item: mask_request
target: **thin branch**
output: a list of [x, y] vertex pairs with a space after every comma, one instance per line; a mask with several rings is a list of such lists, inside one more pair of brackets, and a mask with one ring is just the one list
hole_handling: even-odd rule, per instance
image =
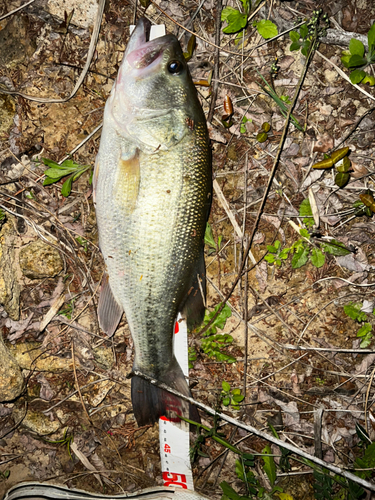
[[14, 14], [20, 10], [21, 10], [34, 2], [36, 0], [30, 0], [30, 1], [11, 11], [7, 13], [1, 17], [0, 16], [0, 21]]
[[221, 18], [222, 4], [222, 0], [217, 0], [216, 7], [216, 29], [215, 40], [216, 48], [215, 53], [214, 74], [213, 74], [215, 81], [213, 82], [213, 86], [212, 90], [211, 97], [210, 107], [207, 119], [208, 122], [212, 122], [213, 116], [214, 114], [218, 91], [219, 70], [220, 54], [220, 38]]

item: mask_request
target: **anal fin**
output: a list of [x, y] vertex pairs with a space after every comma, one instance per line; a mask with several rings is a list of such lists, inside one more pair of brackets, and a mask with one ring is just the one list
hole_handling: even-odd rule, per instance
[[102, 330], [110, 337], [114, 334], [121, 319], [123, 313], [123, 309], [118, 303], [114, 297], [112, 291], [110, 287], [109, 280], [107, 273], [105, 273], [103, 277], [101, 287], [99, 299], [98, 310], [98, 314], [99, 324]]

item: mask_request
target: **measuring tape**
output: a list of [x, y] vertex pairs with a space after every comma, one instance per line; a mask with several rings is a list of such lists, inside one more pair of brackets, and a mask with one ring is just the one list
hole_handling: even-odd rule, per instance
[[[189, 424], [181, 419], [177, 422], [172, 422], [164, 416], [159, 419], [159, 433], [161, 464], [164, 486], [180, 487], [186, 489], [193, 490], [194, 488], [189, 452], [190, 445], [189, 440]], [[174, 353], [186, 378], [188, 375], [188, 356], [187, 333], [187, 324], [185, 318], [184, 320], [179, 313], [175, 324], [174, 345]]]

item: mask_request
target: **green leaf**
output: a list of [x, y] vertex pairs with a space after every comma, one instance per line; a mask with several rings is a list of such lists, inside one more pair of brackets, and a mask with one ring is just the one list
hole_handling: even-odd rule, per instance
[[341, 61], [343, 65], [347, 68], [349, 68], [349, 61], [351, 57], [352, 56], [348, 54], [344, 54], [341, 58]]
[[48, 177], [46, 177], [46, 178], [43, 182], [43, 186], [52, 185], [50, 184], [56, 183], [59, 179], [52, 178]]
[[268, 263], [273, 264], [276, 260], [276, 259], [275, 255], [271, 254], [269, 254], [264, 257], [264, 258]]
[[[373, 443], [367, 447], [363, 457], [361, 458], [357, 458], [354, 463], [354, 468], [365, 469], [373, 469], [375, 466], [375, 443]], [[356, 475], [363, 478], [363, 479], [368, 478], [372, 476], [372, 470], [365, 470], [361, 471], [356, 471]]]
[[296, 31], [291, 31], [290, 33], [289, 31], [289, 36], [293, 43], [294, 42], [298, 42], [300, 38], [300, 34]]
[[299, 215], [302, 216], [313, 216], [312, 211], [309, 199], [307, 198], [303, 200], [299, 208]]
[[307, 247], [302, 247], [293, 255], [292, 262], [291, 264], [293, 269], [296, 269], [301, 267], [307, 263], [310, 250], [309, 247], [305, 246]]
[[368, 347], [371, 344], [372, 336], [373, 338], [372, 334], [367, 334], [363, 339], [360, 344], [360, 348], [364, 349], [364, 348]]
[[228, 23], [228, 17], [235, 12], [239, 12], [238, 10], [233, 8], [233, 7], [228, 6], [224, 8], [223, 7], [221, 14], [221, 21], [227, 21]]
[[300, 49], [301, 45], [299, 42], [294, 42], [290, 45], [289, 50], [292, 51], [298, 51]]
[[368, 33], [368, 39], [369, 53], [372, 55], [373, 52], [375, 52], [375, 22], [371, 27]]
[[361, 83], [364, 84], [369, 84], [370, 86], [374, 86], [375, 84], [375, 80], [374, 76], [370, 75], [366, 73], [366, 75], [362, 81]]
[[51, 168], [60, 168], [61, 166], [56, 162], [52, 160], [46, 158], [42, 158], [43, 163]]
[[220, 486], [224, 494], [231, 500], [241, 500], [241, 496], [225, 481], [224, 481], [220, 483]]
[[366, 76], [366, 72], [362, 70], [355, 70], [351, 72], [349, 76], [351, 83], [355, 84], [359, 84], [365, 77]]
[[225, 406], [229, 406], [230, 402], [230, 398], [231, 397], [227, 396], [223, 399], [222, 404]]
[[363, 337], [365, 336], [372, 331], [372, 325], [369, 323], [364, 323], [364, 324], [357, 333], [357, 337]]
[[272, 253], [275, 254], [277, 253], [277, 249], [276, 246], [272, 245], [267, 245], [267, 251]]
[[230, 392], [230, 384], [228, 382], [224, 381], [222, 381], [222, 389], [226, 392]]
[[352, 55], [357, 55], [361, 57], [362, 59], [364, 56], [365, 48], [363, 43], [360, 41], [354, 38], [353, 37], [350, 41], [349, 46], [349, 50]]
[[350, 178], [350, 174], [346, 172], [337, 172], [337, 173], [335, 176], [335, 183], [339, 188], [343, 188], [348, 182]]
[[[225, 324], [227, 319], [232, 315], [230, 307], [226, 303], [224, 307], [219, 315], [214, 321], [213, 325], [210, 328], [206, 335], [209, 335], [216, 332], [216, 328], [224, 329]], [[211, 319], [222, 304], [220, 302], [214, 309], [214, 311], [210, 312], [206, 311], [205, 317], [203, 322], [205, 325], [209, 323]]]
[[306, 57], [307, 57], [311, 44], [311, 41], [309, 40], [305, 40], [302, 45], [301, 53]]
[[[225, 7], [222, 12], [221, 16], [223, 21], [224, 20], [229, 24], [223, 30], [224, 33], [229, 34], [236, 33], [246, 27], [247, 22], [247, 18], [246, 14], [242, 14], [237, 10], [230, 7]], [[224, 19], [222, 18], [224, 13]]]
[[306, 239], [310, 240], [310, 235], [307, 229], [303, 228], [302, 227], [299, 231], [299, 232], [301, 236], [306, 238]]
[[328, 253], [335, 256], [342, 256], [347, 255], [351, 253], [351, 251], [346, 248], [344, 244], [336, 240], [333, 239], [328, 242], [322, 243], [321, 245], [325, 253]]
[[[303, 223], [308, 227], [312, 227], [314, 224], [314, 219], [311, 217], [313, 216], [312, 211], [310, 204], [310, 202], [308, 198], [307, 198], [302, 201], [302, 202], [299, 208], [299, 215], [306, 218], [303, 219]], [[304, 236], [309, 239], [309, 236]], [[307, 215], [309, 218], [306, 217]]]
[[185, 60], [188, 62], [191, 58], [193, 54], [194, 49], [196, 45], [196, 39], [195, 35], [191, 35], [191, 36], [189, 39], [187, 46], [187, 51], [183, 53]]
[[282, 95], [281, 94], [280, 99], [287, 104], [291, 104], [290, 98], [288, 96]]
[[346, 305], [343, 307], [345, 314], [355, 321], [359, 321], [359, 322], [363, 321], [367, 319], [367, 317], [365, 313], [361, 311], [361, 309], [363, 305], [362, 303], [356, 303], [350, 302], [350, 303]]
[[264, 461], [264, 470], [266, 473], [271, 484], [271, 486], [273, 486], [276, 480], [276, 467], [273, 456], [266, 456], [271, 454], [271, 449], [269, 445], [267, 445], [262, 451], [265, 455], [261, 456]]
[[240, 403], [242, 400], [243, 402], [243, 400], [245, 396], [240, 394], [236, 395], [233, 395], [232, 398], [236, 403]]
[[212, 231], [211, 225], [208, 223], [207, 222], [206, 229], [204, 239], [204, 243], [208, 245], [210, 248], [214, 248], [216, 250], [217, 248]]
[[277, 27], [272, 21], [262, 19], [264, 20], [259, 21], [256, 25], [258, 33], [264, 38], [267, 39], [272, 38], [278, 35], [278, 31]]
[[288, 255], [291, 249], [289, 248], [285, 248], [280, 252], [279, 257], [280, 259], [284, 260], [288, 258]]
[[308, 35], [308, 28], [306, 24], [305, 24], [300, 27], [300, 34], [302, 38], [306, 38]]
[[243, 8], [245, 14], [248, 15], [251, 7], [251, 1], [249, 0], [241, 0]]
[[64, 182], [62, 187], [61, 189], [61, 193], [64, 197], [68, 197], [71, 192], [73, 179], [73, 176], [71, 176]]
[[321, 250], [317, 248], [313, 248], [310, 258], [311, 262], [315, 267], [319, 268], [323, 266], [325, 262], [325, 256]]
[[365, 66], [367, 63], [367, 59], [355, 54], [350, 57], [348, 63], [348, 68], [356, 67], [361, 66]]
[[56, 179], [56, 181], [60, 179], [65, 176], [70, 175], [73, 171], [74, 173], [76, 169], [65, 169], [49, 168], [43, 173], [48, 177]]

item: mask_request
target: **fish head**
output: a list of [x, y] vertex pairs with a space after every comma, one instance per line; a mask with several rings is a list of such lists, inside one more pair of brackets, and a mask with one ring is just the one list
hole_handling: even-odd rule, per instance
[[150, 23], [142, 17], [138, 22], [129, 40], [112, 93], [111, 111], [119, 129], [127, 136], [137, 140], [141, 140], [151, 148], [165, 150], [182, 139], [189, 130], [189, 126], [198, 117], [202, 121], [204, 116], [199, 104], [194, 86], [180, 45], [175, 35], [167, 35], [149, 41]]

